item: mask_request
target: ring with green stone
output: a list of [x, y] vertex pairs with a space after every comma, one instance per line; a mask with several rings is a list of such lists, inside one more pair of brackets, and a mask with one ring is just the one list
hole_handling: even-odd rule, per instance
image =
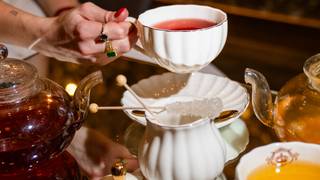
[[117, 55], [117, 54], [113, 47], [112, 46], [112, 42], [108, 40], [105, 42], [105, 53], [107, 56], [108, 57], [116, 57]]

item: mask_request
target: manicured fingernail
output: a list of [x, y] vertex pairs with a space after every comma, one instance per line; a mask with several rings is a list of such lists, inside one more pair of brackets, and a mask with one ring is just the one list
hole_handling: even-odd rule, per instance
[[138, 157], [135, 155], [131, 154], [131, 158], [130, 156], [131, 159], [136, 159]]
[[121, 13], [125, 10], [127, 9], [124, 7], [123, 7], [119, 9], [114, 15], [115, 18], [121, 15]]

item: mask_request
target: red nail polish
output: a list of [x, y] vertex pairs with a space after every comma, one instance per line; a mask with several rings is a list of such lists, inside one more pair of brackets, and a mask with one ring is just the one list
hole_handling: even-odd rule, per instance
[[122, 12], [127, 8], [123, 7], [119, 9], [114, 15], [114, 17], [116, 17], [120, 16]]

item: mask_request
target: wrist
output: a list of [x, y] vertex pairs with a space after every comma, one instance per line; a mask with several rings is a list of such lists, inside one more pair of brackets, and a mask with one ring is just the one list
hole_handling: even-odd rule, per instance
[[35, 16], [25, 16], [23, 20], [23, 28], [27, 33], [29, 37], [25, 39], [27, 39], [26, 46], [28, 47], [37, 40], [44, 37], [45, 34], [49, 31], [50, 27], [53, 23], [54, 22], [54, 18], [41, 17]]
[[36, 16], [29, 14], [25, 14], [22, 16], [20, 16], [20, 22], [18, 26], [20, 28], [20, 32], [21, 34], [19, 35], [21, 40], [22, 45], [26, 47], [30, 44], [36, 39], [40, 36], [39, 28], [41, 28], [41, 23], [40, 25], [41, 20], [42, 19], [37, 16]]
[[41, 37], [44, 32], [44, 28], [46, 27], [45, 18], [39, 17], [30, 17], [30, 19], [27, 17], [26, 16], [23, 26], [26, 28], [24, 29], [28, 29], [30, 33], [30, 38], [33, 40]]
[[51, 17], [56, 16], [59, 14], [60, 14], [59, 11], [64, 12], [64, 10], [62, 9], [69, 8], [74, 8], [78, 6], [79, 4], [78, 0], [43, 0], [36, 0], [37, 2], [42, 8], [47, 15]]

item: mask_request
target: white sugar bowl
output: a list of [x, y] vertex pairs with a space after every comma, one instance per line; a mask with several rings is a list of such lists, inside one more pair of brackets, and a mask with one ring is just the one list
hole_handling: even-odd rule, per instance
[[173, 115], [165, 112], [154, 116], [147, 113], [147, 125], [144, 137], [139, 147], [138, 155], [141, 172], [147, 179], [156, 180], [205, 180], [214, 179], [222, 173], [225, 162], [228, 161], [226, 157], [226, 148], [225, 143], [222, 138], [219, 131], [209, 118], [198, 119], [195, 117], [183, 117], [179, 115]]

